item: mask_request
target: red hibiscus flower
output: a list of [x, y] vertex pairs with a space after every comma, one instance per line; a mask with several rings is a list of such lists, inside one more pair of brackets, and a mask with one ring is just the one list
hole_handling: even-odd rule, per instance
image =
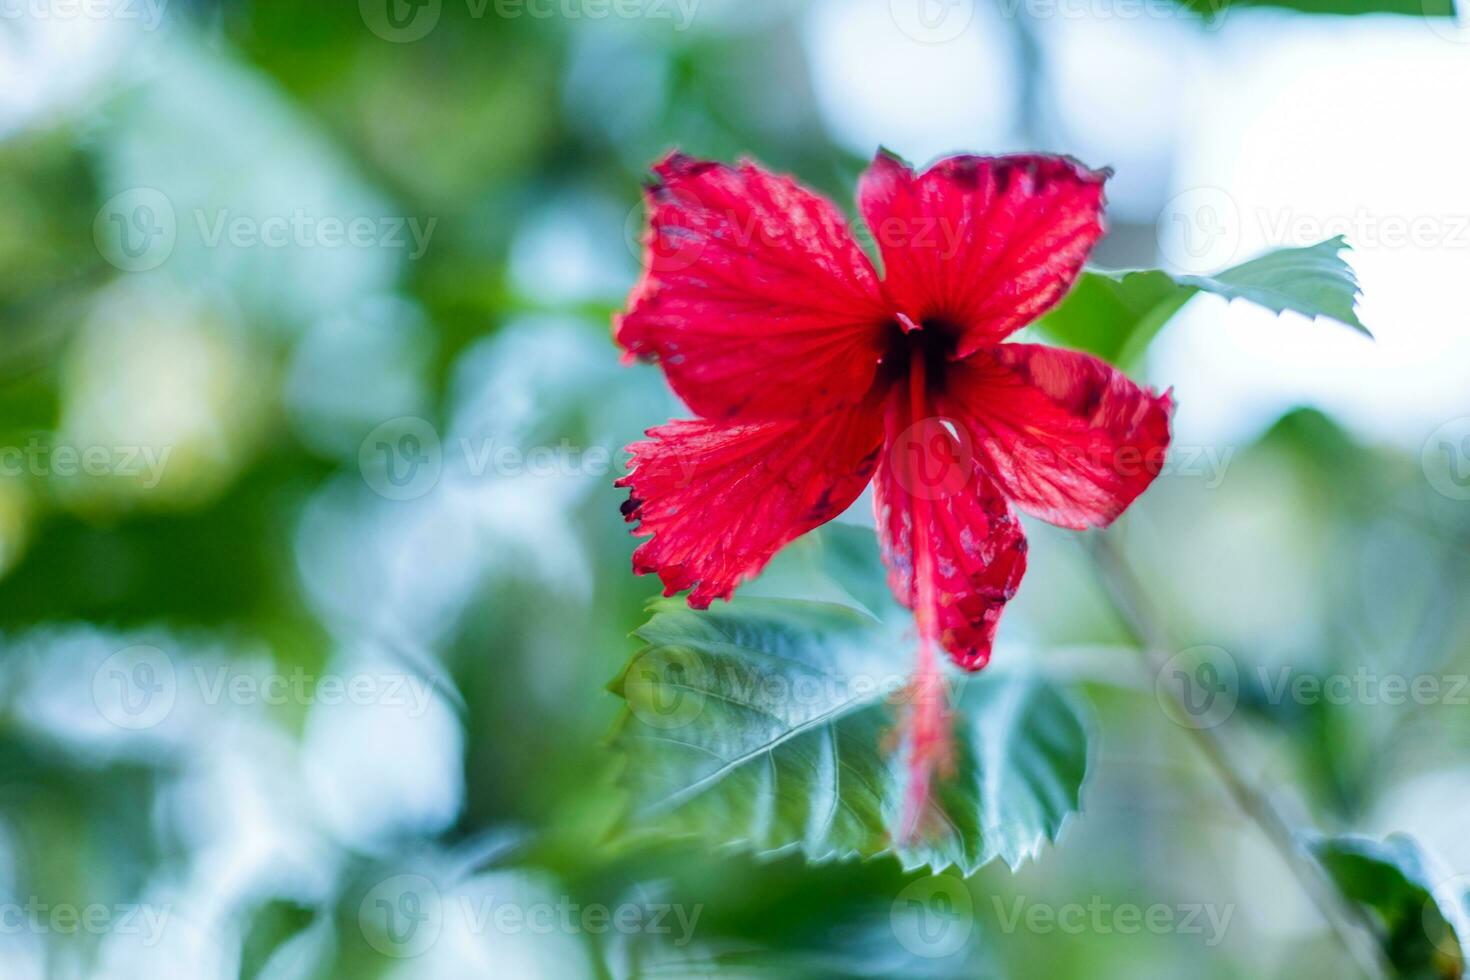
[[[783, 545], [843, 512], [873, 480], [881, 550], [895, 595], [915, 613], [920, 641], [915, 704], [938, 703], [942, 689], [931, 646], [939, 643], [962, 668], [978, 670], [989, 660], [998, 619], [1024, 573], [1027, 541], [1011, 506], [1070, 529], [1104, 526], [1117, 517], [1157, 476], [1169, 438], [1170, 397], [1137, 386], [1109, 365], [1087, 354], [1004, 340], [1053, 306], [1072, 284], [1102, 230], [1103, 183], [1107, 175], [1055, 156], [949, 157], [917, 176], [902, 162], [881, 152], [861, 179], [858, 205], [882, 256], [882, 280], [831, 201], [748, 161], [734, 167], [674, 154], [653, 167], [658, 179], [648, 188], [645, 272], [615, 324], [616, 338], [630, 356], [659, 360], [673, 389], [699, 418], [653, 428], [633, 447], [624, 516], [650, 538], [634, 552], [634, 571], [659, 574], [668, 595], [690, 588], [689, 605], [702, 609], [760, 570]], [[948, 743], [941, 709], [914, 712], [909, 734], [920, 798]]]

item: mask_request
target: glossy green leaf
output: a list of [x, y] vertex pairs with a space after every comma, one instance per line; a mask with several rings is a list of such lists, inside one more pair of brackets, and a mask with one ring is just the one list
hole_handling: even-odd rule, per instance
[[1084, 350], [1120, 365], [1135, 364], [1156, 334], [1191, 297], [1204, 291], [1232, 300], [1246, 300], [1278, 313], [1292, 311], [1306, 316], [1330, 319], [1370, 335], [1354, 310], [1359, 288], [1353, 270], [1339, 255], [1349, 245], [1339, 236], [1308, 247], [1277, 249], [1249, 261], [1208, 276], [1174, 275], [1156, 269], [1113, 273], [1085, 272], [1063, 302], [1037, 324], [1042, 332], [1063, 345]]
[[1236, 8], [1243, 10], [1256, 7], [1279, 8], [1315, 15], [1340, 15], [1387, 14], [1416, 17], [1453, 19], [1455, 15], [1454, 0], [1181, 0], [1181, 5], [1190, 8], [1206, 18], [1207, 30], [1217, 30]]
[[1383, 840], [1356, 836], [1324, 838], [1313, 842], [1312, 848], [1345, 897], [1364, 906], [1375, 922], [1385, 958], [1400, 978], [1456, 978], [1465, 976], [1467, 901], [1470, 896], [1470, 876], [1454, 877], [1435, 869], [1414, 841], [1405, 835], [1392, 835]]
[[1154, 336], [1197, 290], [1180, 284], [1164, 272], [1154, 270], [1123, 273], [1116, 276], [1098, 272], [1084, 272], [1062, 303], [1040, 321], [1039, 328], [1051, 338], [1068, 347], [1087, 351], [1116, 364], [1135, 363]]
[[1279, 249], [1210, 276], [1182, 276], [1177, 279], [1184, 286], [1197, 288], [1232, 300], [1243, 299], [1279, 313], [1291, 311], [1311, 317], [1324, 317], [1354, 328], [1365, 334], [1370, 334], [1355, 313], [1355, 303], [1360, 291], [1353, 270], [1341, 257], [1341, 252], [1349, 248], [1344, 238], [1338, 236], [1308, 247]]
[[746, 598], [699, 613], [676, 600], [658, 604], [652, 619], [636, 633], [647, 644], [611, 686], [628, 704], [613, 736], [630, 804], [621, 831], [630, 835], [688, 836], [765, 853], [797, 848], [813, 862], [894, 852], [905, 866], [957, 867], [968, 874], [997, 856], [1013, 867], [1057, 835], [1067, 816], [1077, 810], [1088, 763], [1088, 731], [1072, 701], [1047, 681], [994, 669], [968, 678], [952, 673], [956, 752], [954, 771], [938, 788], [920, 842], [895, 841], [905, 780], [897, 734], [905, 705], [911, 643], [896, 629], [849, 605], [807, 600]]

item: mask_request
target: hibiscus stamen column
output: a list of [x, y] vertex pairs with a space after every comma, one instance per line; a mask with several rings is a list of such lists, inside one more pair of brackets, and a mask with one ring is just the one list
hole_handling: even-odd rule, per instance
[[[934, 559], [929, 543], [931, 502], [922, 491], [915, 453], [909, 453], [902, 463], [909, 471], [905, 489], [910, 501], [914, 602], [918, 644], [915, 672], [909, 689], [908, 776], [900, 834], [905, 841], [912, 841], [919, 833], [922, 818], [930, 800], [935, 774], [950, 765], [949, 716], [945, 699], [942, 669], [934, 648], [939, 642]], [[923, 350], [914, 350], [910, 359], [908, 425], [917, 426], [926, 416], [926, 360]]]

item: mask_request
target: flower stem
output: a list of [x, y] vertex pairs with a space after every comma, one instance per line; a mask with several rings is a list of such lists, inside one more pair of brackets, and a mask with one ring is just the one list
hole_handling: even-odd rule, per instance
[[[1218, 728], [1186, 727], [1241, 811], [1255, 823], [1287, 865], [1363, 974], [1377, 980], [1393, 975], [1373, 936], [1376, 929], [1359, 906], [1342, 894], [1316, 858], [1299, 844], [1295, 830], [1266, 793], [1251, 784], [1234, 763], [1236, 756]], [[1168, 643], [1142, 586], [1109, 534], [1095, 534], [1093, 554], [1116, 612], [1134, 640], [1146, 668], [1157, 678], [1168, 660]], [[1181, 693], [1169, 688], [1172, 696], [1183, 699]]]

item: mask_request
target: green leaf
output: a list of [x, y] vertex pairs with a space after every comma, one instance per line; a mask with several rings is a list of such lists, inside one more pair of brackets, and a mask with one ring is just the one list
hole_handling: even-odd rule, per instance
[[912, 614], [898, 602], [887, 583], [887, 573], [879, 557], [873, 528], [839, 522], [830, 523], [783, 548], [757, 579], [744, 585], [740, 591], [743, 598], [760, 597], [810, 600], [849, 606], [890, 625], [896, 632], [909, 628], [912, 622]]
[[1278, 313], [1293, 311], [1311, 317], [1322, 317], [1334, 320], [1372, 336], [1356, 315], [1355, 303], [1360, 290], [1353, 271], [1339, 254], [1350, 247], [1341, 235], [1309, 247], [1279, 249], [1211, 276], [1182, 276], [1178, 282], [1231, 299], [1244, 299]]
[[1398, 976], [1409, 978], [1458, 978], [1464, 976], [1466, 957], [1467, 898], [1470, 894], [1470, 877], [1452, 878], [1435, 870], [1415, 842], [1405, 835], [1391, 835], [1384, 840], [1355, 836], [1324, 838], [1312, 842], [1312, 849], [1344, 895], [1366, 908], [1379, 928], [1379, 939], [1386, 959]]
[[1215, 30], [1227, 17], [1229, 11], [1236, 8], [1247, 9], [1256, 7], [1281, 8], [1317, 15], [1354, 15], [1383, 13], [1417, 17], [1435, 17], [1453, 19], [1455, 15], [1454, 0], [1181, 0], [1181, 4], [1207, 17], [1208, 30]]
[[1062, 302], [1039, 322], [1040, 329], [1059, 343], [1094, 354], [1113, 363], [1122, 365], [1136, 362], [1156, 334], [1197, 290], [1180, 284], [1163, 271], [1132, 271], [1117, 276], [1092, 271], [1084, 272]]
[[687, 836], [764, 853], [798, 849], [812, 862], [894, 853], [906, 867], [958, 868], [967, 875], [998, 856], [1012, 868], [1056, 836], [1068, 815], [1076, 811], [1088, 764], [1088, 732], [1074, 703], [1052, 684], [1031, 676], [992, 669], [976, 676], [954, 674], [955, 771], [937, 787], [922, 841], [895, 843], [906, 777], [896, 738], [904, 706], [912, 643], [867, 612], [835, 602], [743, 597], [726, 606], [696, 613], [677, 600], [657, 603], [653, 618], [635, 634], [647, 644], [610, 687], [628, 703], [612, 737], [630, 804], [619, 831], [626, 835]]
[[1233, 300], [1246, 300], [1278, 313], [1289, 311], [1334, 320], [1371, 336], [1354, 311], [1359, 289], [1353, 270], [1339, 255], [1348, 244], [1339, 236], [1308, 247], [1279, 249], [1209, 276], [1174, 275], [1158, 270], [1109, 273], [1086, 271], [1062, 303], [1038, 322], [1040, 330], [1061, 344], [1090, 352], [1119, 365], [1135, 364], [1156, 334], [1191, 297], [1202, 291]]

